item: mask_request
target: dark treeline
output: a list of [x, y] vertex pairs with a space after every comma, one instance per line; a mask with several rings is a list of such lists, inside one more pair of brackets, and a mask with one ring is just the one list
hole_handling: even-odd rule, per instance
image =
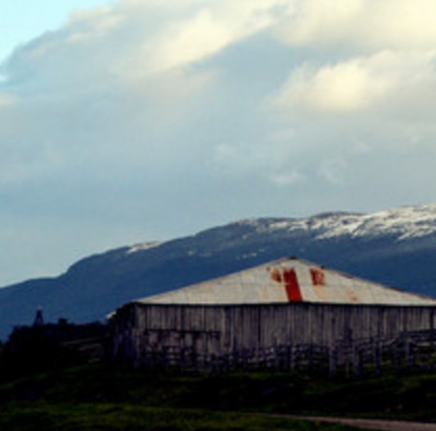
[[6, 342], [0, 344], [0, 380], [3, 381], [31, 374], [37, 372], [41, 372], [79, 363], [88, 362], [94, 358], [101, 359], [104, 355], [107, 326], [99, 321], [85, 324], [76, 324], [70, 323], [65, 319], [61, 319], [56, 323], [44, 323], [37, 318], [32, 326], [18, 326], [14, 328]]

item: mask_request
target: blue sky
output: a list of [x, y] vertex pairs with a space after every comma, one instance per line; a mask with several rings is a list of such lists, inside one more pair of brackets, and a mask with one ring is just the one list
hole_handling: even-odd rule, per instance
[[39, 276], [59, 274], [79, 258], [114, 247], [191, 234], [205, 228], [245, 218], [268, 216], [299, 217], [332, 210], [371, 212], [397, 206], [435, 202], [436, 28], [432, 20], [436, 14], [435, 0], [179, 0], [57, 1], [40, 0], [7, 2], [0, 0], [0, 152], [0, 286]]
[[90, 8], [101, 5], [108, 4], [106, 0], [59, 0], [55, 2], [48, 0], [37, 0], [33, 1], [19, 0], [0, 0], [0, 29], [1, 33], [0, 44], [0, 60], [4, 59], [11, 54], [14, 49], [18, 46], [24, 44], [48, 31], [54, 31], [67, 22], [70, 12], [73, 10]]

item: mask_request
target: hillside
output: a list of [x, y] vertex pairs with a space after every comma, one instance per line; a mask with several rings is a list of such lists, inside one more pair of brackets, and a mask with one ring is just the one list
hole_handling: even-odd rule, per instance
[[371, 214], [331, 213], [300, 219], [278, 218], [249, 219], [207, 230], [191, 236], [160, 243], [147, 243], [111, 250], [104, 253], [88, 257], [72, 265], [67, 272], [55, 278], [29, 280], [0, 290], [0, 338], [5, 338], [14, 325], [31, 323], [38, 306], [43, 306], [46, 320], [56, 321], [60, 317], [79, 322], [103, 319], [105, 315], [129, 300], [163, 292], [186, 285], [220, 276], [285, 256], [296, 256], [368, 279], [409, 291], [436, 296], [436, 268], [433, 261], [436, 251], [436, 204], [417, 207], [403, 207]]

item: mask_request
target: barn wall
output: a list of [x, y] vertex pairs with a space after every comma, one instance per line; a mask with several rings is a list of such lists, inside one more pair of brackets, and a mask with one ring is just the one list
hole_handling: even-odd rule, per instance
[[362, 339], [396, 337], [401, 332], [434, 329], [435, 307], [316, 304], [303, 303], [297, 304], [275, 304], [216, 306], [143, 304], [133, 303], [125, 306], [116, 313], [112, 320], [113, 336], [113, 356], [137, 367], [145, 366], [151, 352], [157, 353], [174, 349], [178, 351], [189, 349], [197, 354], [221, 356], [237, 352], [262, 350], [270, 347], [309, 344], [331, 347], [338, 343], [353, 342]]

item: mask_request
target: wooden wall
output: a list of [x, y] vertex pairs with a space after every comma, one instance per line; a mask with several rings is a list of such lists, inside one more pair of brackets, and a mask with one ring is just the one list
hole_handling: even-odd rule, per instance
[[352, 344], [364, 339], [385, 339], [394, 338], [405, 332], [434, 329], [436, 307], [416, 306], [341, 305], [333, 304], [309, 304], [311, 303], [213, 306], [189, 305], [166, 305], [131, 303], [118, 310], [111, 320], [113, 357], [136, 367], [147, 366], [151, 356], [172, 350], [179, 352], [189, 352], [206, 357], [223, 357], [230, 354], [250, 351], [252, 356], [261, 351], [278, 346], [294, 346], [308, 344], [331, 348], [341, 343]]

